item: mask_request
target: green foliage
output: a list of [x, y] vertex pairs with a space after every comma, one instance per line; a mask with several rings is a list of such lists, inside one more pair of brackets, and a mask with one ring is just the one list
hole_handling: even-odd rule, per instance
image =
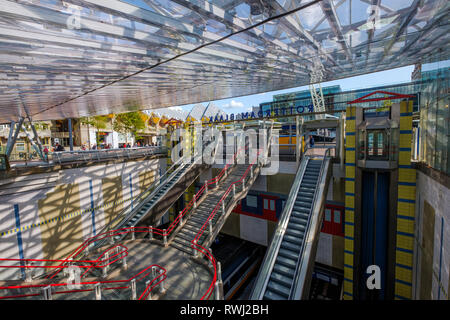
[[[81, 124], [93, 126], [98, 131], [101, 129], [106, 129], [109, 122], [110, 122], [110, 118], [111, 117], [99, 115], [101, 116], [83, 117], [78, 120], [82, 123]], [[99, 139], [97, 134], [96, 141], [97, 146], [99, 143]]]
[[85, 125], [89, 125], [94, 127], [98, 130], [101, 129], [105, 129], [110, 121], [110, 118], [107, 116], [94, 116], [92, 117], [84, 117], [80, 118], [80, 122]]
[[125, 134], [130, 133], [134, 134], [134, 135], [137, 140], [139, 136], [137, 134], [138, 131], [145, 129], [145, 118], [141, 112], [136, 111], [134, 112], [122, 113], [116, 115], [113, 124], [113, 129], [118, 132]]

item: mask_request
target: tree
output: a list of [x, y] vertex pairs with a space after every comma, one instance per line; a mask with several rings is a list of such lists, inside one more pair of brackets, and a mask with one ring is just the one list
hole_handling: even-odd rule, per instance
[[130, 133], [134, 135], [135, 139], [139, 139], [138, 131], [145, 129], [146, 117], [149, 117], [142, 112], [136, 111], [134, 112], [122, 113], [115, 116], [113, 123], [113, 129], [118, 132], [125, 134]]
[[[89, 126], [93, 126], [96, 130], [96, 144], [98, 145], [99, 143], [98, 134], [97, 134], [100, 129], [106, 129], [107, 125], [110, 121], [111, 117], [108, 115], [104, 115], [106, 116], [100, 116], [84, 117], [80, 118], [80, 122], [85, 125], [88, 125], [88, 130], [89, 132]], [[88, 135], [89, 143], [90, 145], [90, 136], [88, 132]]]

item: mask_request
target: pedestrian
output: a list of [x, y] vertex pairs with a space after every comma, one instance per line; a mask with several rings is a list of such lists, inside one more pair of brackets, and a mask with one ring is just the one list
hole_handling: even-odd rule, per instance
[[64, 147], [58, 143], [56, 143], [56, 152], [60, 152], [65, 151]]
[[310, 146], [311, 148], [314, 147], [315, 141], [314, 143], [314, 139], [312, 135], [310, 135]]
[[49, 151], [46, 145], [43, 150], [44, 154], [44, 159], [47, 163], [48, 161], [48, 155]]

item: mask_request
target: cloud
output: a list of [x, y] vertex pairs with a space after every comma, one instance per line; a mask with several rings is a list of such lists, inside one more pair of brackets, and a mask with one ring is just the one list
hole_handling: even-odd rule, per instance
[[226, 108], [240, 108], [244, 107], [244, 104], [242, 102], [234, 101], [236, 100], [231, 100], [231, 102], [226, 104], [221, 107]]
[[168, 107], [168, 109], [178, 111], [183, 111], [183, 109], [181, 107], [177, 106], [173, 107]]

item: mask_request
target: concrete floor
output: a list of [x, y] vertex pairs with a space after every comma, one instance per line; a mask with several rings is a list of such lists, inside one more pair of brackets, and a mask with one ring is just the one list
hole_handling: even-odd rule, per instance
[[[121, 244], [128, 248], [127, 269], [122, 268], [122, 261], [116, 261], [105, 279], [101, 275], [103, 270], [97, 269], [81, 280], [82, 282], [116, 280], [128, 280], [149, 266], [155, 264], [165, 268], [167, 277], [164, 281], [165, 294], [160, 295], [158, 286], [153, 289], [152, 300], [199, 300], [210, 286], [213, 276], [205, 265], [192, 260], [190, 255], [170, 246], [165, 248], [146, 239], [140, 239], [133, 241], [126, 241]], [[52, 288], [52, 300], [95, 300], [95, 291], [56, 294], [59, 292], [71, 290], [66, 286]], [[113, 290], [102, 290], [102, 300], [131, 300], [131, 289], [115, 289]], [[38, 296], [18, 298], [20, 300], [43, 300], [41, 287], [32, 289], [15, 289], [8, 292], [2, 292], [2, 296], [24, 294], [39, 294]], [[3, 280], [1, 285], [26, 285], [47, 283], [49, 280], [35, 280], [31, 283], [20, 281], [8, 282]], [[151, 278], [147, 277], [136, 282], [137, 290], [137, 299], [144, 292], [145, 282]], [[106, 287], [120, 287], [130, 286], [130, 282], [114, 284], [105, 284]], [[60, 276], [52, 283], [65, 283], [67, 279], [61, 271]], [[99, 254], [94, 254], [85, 259], [93, 260], [97, 259]], [[79, 289], [92, 289], [94, 285], [84, 285]], [[215, 298], [213, 293], [210, 298]]]

